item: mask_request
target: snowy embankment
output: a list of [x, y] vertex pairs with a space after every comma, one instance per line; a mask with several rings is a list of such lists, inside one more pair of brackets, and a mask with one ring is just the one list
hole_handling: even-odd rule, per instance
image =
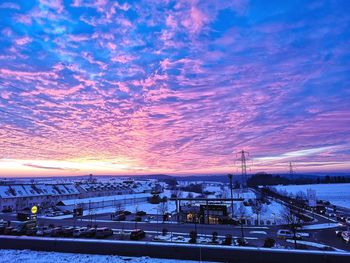
[[[346, 252], [346, 251], [329, 246], [319, 243], [307, 241], [300, 240], [296, 240], [297, 245], [298, 244], [314, 247], [322, 249], [324, 249], [328, 247], [334, 250], [335, 251], [342, 252]], [[295, 241], [291, 239], [287, 239], [286, 242], [292, 243], [296, 242]]]
[[307, 189], [312, 189], [316, 191], [316, 196], [318, 200], [326, 200], [337, 206], [345, 207], [350, 209], [350, 183], [344, 183], [340, 184], [318, 184], [296, 185], [285, 185], [287, 186], [282, 185], [274, 186], [280, 192], [285, 191], [294, 195], [301, 191], [306, 195]]
[[70, 262], [89, 263], [93, 262], [106, 263], [123, 263], [127, 262], [144, 263], [171, 263], [184, 262], [188, 263], [197, 262], [197, 261], [180, 260], [170, 259], [163, 259], [144, 257], [129, 257], [110, 255], [99, 255], [83, 254], [69, 253], [47, 252], [42, 252], [27, 250], [0, 250], [0, 263], [16, 262], [27, 263], [53, 263]]
[[338, 223], [322, 223], [324, 224], [319, 224], [307, 225], [302, 227], [303, 230], [318, 230], [323, 229], [334, 228], [342, 225]]

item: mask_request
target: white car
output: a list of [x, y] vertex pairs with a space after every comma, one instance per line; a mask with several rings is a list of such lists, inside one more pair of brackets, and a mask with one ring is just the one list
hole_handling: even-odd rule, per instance
[[346, 243], [349, 243], [350, 241], [350, 231], [343, 231], [341, 235], [343, 239]]
[[[277, 231], [277, 237], [279, 238], [283, 238], [287, 239], [287, 238], [289, 239], [294, 238], [294, 235], [292, 231], [291, 230], [281, 229]], [[295, 234], [297, 235], [295, 235], [297, 239], [301, 239], [301, 235], [297, 233]]]
[[350, 226], [350, 217], [347, 217], [345, 220], [346, 224], [349, 224]]

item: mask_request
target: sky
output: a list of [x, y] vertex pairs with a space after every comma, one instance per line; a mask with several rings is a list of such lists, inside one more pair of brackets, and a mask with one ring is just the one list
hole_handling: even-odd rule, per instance
[[78, 0], [73, 1], [57, 0], [10, 1], [0, 0], [0, 176], [26, 176], [102, 174], [142, 174], [157, 173], [180, 174], [198, 174], [239, 173], [239, 151], [247, 151], [248, 172], [288, 172], [291, 161], [295, 172], [350, 172], [350, 0], [308, 1], [185, 0], [181, 1], [155, 0], [136, 1]]

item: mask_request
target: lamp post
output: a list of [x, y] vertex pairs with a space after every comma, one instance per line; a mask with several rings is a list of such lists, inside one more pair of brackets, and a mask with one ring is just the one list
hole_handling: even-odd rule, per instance
[[195, 231], [197, 234], [197, 217], [196, 213], [193, 217], [195, 226]]
[[233, 175], [232, 174], [228, 174], [229, 182], [230, 182], [230, 186], [231, 202], [231, 217], [233, 218], [234, 211], [233, 204], [233, 190], [232, 179]]

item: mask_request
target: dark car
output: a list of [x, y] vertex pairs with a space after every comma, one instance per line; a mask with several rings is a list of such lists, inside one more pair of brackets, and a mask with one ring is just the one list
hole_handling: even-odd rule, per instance
[[144, 211], [137, 211], [136, 214], [138, 216], [145, 216], [146, 214], [146, 212]]
[[73, 235], [74, 227], [64, 227], [63, 230], [63, 236], [66, 237], [72, 237]]
[[345, 222], [346, 218], [346, 215], [342, 214], [338, 214], [337, 216], [337, 220], [343, 222]]
[[55, 227], [53, 228], [52, 229], [50, 235], [53, 237], [58, 237], [63, 235], [64, 231], [65, 230], [61, 227]]
[[26, 233], [26, 229], [21, 227], [17, 227], [12, 229], [10, 234], [13, 235], [18, 235], [16, 236], [23, 235]]
[[90, 228], [87, 230], [86, 237], [94, 237], [97, 231], [97, 229], [95, 228]]
[[131, 231], [130, 235], [130, 239], [133, 240], [139, 240], [145, 237], [146, 234], [145, 233], [142, 229], [136, 229], [132, 231]]
[[7, 222], [6, 224], [3, 220], [1, 221], [0, 222], [0, 234], [4, 234], [3, 233], [7, 225]]
[[30, 236], [34, 236], [36, 233], [37, 229], [35, 226], [34, 228], [30, 228], [26, 229], [25, 235]]
[[101, 227], [103, 228], [97, 228], [96, 230], [96, 234], [95, 234], [97, 238], [103, 238], [108, 237], [113, 235], [113, 232], [111, 228], [105, 227]]
[[14, 228], [15, 227], [9, 226], [7, 227], [5, 227], [4, 231], [4, 235], [10, 235], [12, 231]]
[[126, 210], [122, 212], [126, 215], [130, 215], [131, 213], [132, 212]]
[[26, 221], [30, 220], [31, 216], [31, 214], [27, 212], [18, 212], [16, 217], [18, 221]]
[[3, 234], [5, 229], [5, 225], [0, 225], [0, 234]]

